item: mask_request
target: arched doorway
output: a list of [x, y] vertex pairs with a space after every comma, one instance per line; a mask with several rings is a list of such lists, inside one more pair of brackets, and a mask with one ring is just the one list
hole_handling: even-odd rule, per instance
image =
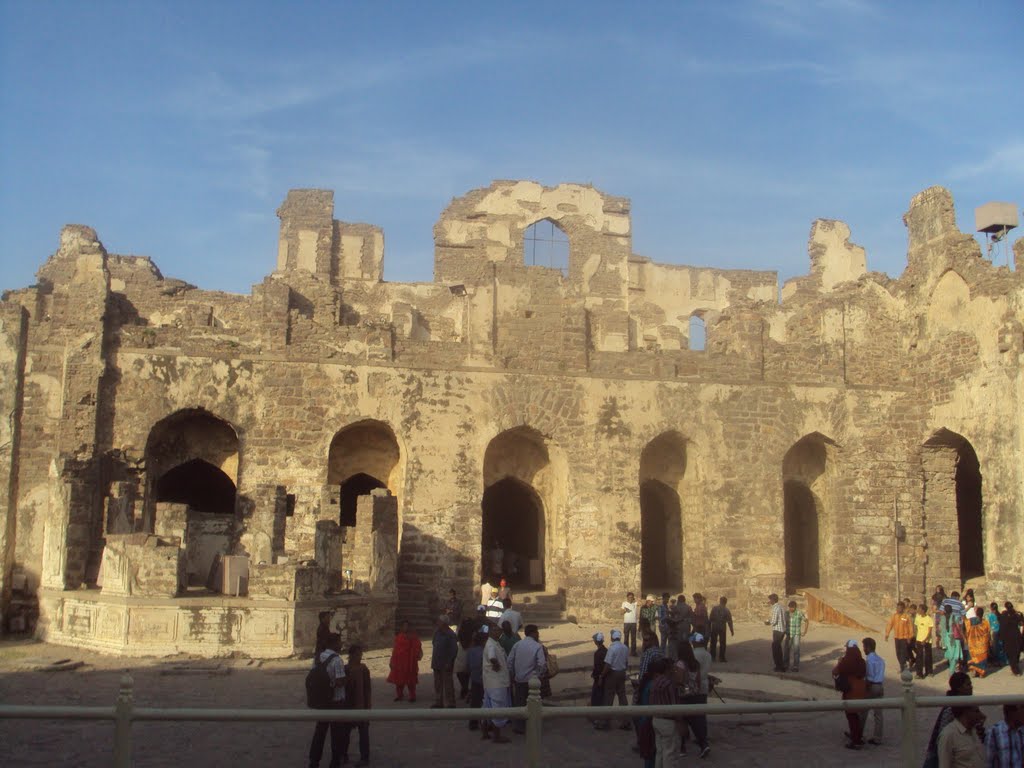
[[344, 527], [355, 527], [358, 498], [370, 494], [374, 489], [385, 488], [397, 497], [400, 484], [400, 450], [394, 432], [384, 423], [373, 420], [365, 420], [350, 425], [340, 430], [333, 438], [328, 452], [327, 485], [338, 486], [338, 521]]
[[[542, 588], [544, 584], [543, 570], [545, 531], [543, 503], [535, 490], [517, 478], [507, 477], [486, 488], [482, 503], [482, 548], [491, 578], [504, 576], [512, 587]], [[530, 563], [539, 563], [539, 568]]]
[[484, 490], [481, 508], [480, 562], [482, 579], [495, 583], [503, 576], [517, 588], [544, 589], [549, 579], [547, 562], [553, 510], [561, 497], [546, 438], [534, 429], [523, 426], [502, 432], [490, 442], [485, 452], [483, 470]]
[[798, 588], [820, 587], [819, 527], [818, 516], [818, 505], [811, 490], [801, 481], [791, 480], [784, 483], [784, 538], [787, 593], [793, 594]]
[[[924, 516], [929, 555], [928, 568], [928, 582], [962, 585], [986, 574], [983, 503], [983, 485], [979, 459], [971, 443], [963, 436], [941, 428], [924, 444], [922, 452], [922, 467], [924, 478]], [[948, 534], [955, 530], [957, 534], [955, 538]]]
[[234, 428], [226, 422], [201, 409], [191, 409], [171, 415], [154, 426], [147, 441], [146, 458], [148, 492], [146, 496], [144, 530], [181, 537], [185, 555], [186, 578], [189, 586], [203, 587], [210, 583], [211, 572], [218, 557], [228, 554], [238, 534], [236, 512], [236, 491], [239, 466], [239, 440]]
[[679, 494], [660, 480], [648, 480], [641, 485], [640, 492], [641, 522], [641, 590], [646, 593], [677, 592], [682, 586], [682, 526]]
[[658, 436], [646, 445], [641, 455], [639, 478], [640, 482], [640, 583], [642, 592], [659, 594], [664, 591], [676, 593], [682, 590], [684, 582], [684, 540], [681, 490], [687, 476], [687, 441], [680, 433], [671, 430]]
[[835, 443], [819, 433], [813, 433], [802, 438], [789, 449], [783, 460], [783, 532], [786, 594], [793, 594], [804, 588], [825, 587], [827, 579], [822, 567], [828, 560], [825, 548], [828, 543], [828, 516], [831, 506], [834, 463], [829, 457]]

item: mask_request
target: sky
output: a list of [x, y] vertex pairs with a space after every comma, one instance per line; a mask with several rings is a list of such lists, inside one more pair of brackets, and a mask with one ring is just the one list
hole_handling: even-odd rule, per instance
[[914, 194], [937, 183], [952, 191], [961, 229], [973, 231], [973, 208], [992, 199], [1024, 204], [1024, 4], [1020, 1], [739, 0], [723, 2], [306, 2], [0, 0], [0, 289], [24, 287], [56, 247], [64, 223], [90, 224], [110, 252], [151, 256], [164, 274], [210, 289], [246, 293], [275, 268], [279, 221], [274, 213], [290, 188], [319, 187], [335, 190], [335, 219], [374, 223], [385, 231], [385, 279], [429, 282], [433, 268], [433, 226], [450, 199], [499, 179], [590, 183], [606, 193], [632, 198], [633, 250], [658, 262], [779, 271], [781, 280], [808, 271], [807, 237], [814, 218], [844, 219], [867, 252], [868, 268], [898, 276], [905, 266], [906, 234], [901, 218]]

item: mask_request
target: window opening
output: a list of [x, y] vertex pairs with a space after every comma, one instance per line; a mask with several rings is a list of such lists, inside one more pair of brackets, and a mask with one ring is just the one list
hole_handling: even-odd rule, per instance
[[690, 316], [689, 323], [689, 349], [696, 351], [704, 351], [706, 346], [706, 325], [704, 319], [700, 316], [695, 314]]
[[524, 263], [528, 266], [540, 266], [558, 269], [562, 272], [563, 276], [568, 276], [569, 266], [569, 239], [567, 234], [557, 225], [549, 219], [543, 219], [529, 226], [524, 233]]

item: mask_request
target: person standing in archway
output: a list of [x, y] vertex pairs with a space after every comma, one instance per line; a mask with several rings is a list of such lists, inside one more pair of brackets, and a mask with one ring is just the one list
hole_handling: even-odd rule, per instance
[[623, 641], [632, 656], [637, 656], [636, 647], [637, 623], [638, 618], [637, 611], [637, 603], [633, 592], [627, 592], [626, 599], [621, 605], [621, 610], [623, 618]]

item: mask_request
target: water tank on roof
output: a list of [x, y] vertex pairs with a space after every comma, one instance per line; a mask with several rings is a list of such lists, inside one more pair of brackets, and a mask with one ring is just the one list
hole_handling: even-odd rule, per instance
[[1004, 234], [1008, 231], [1018, 226], [1019, 220], [1016, 204], [1004, 202], [991, 202], [975, 208], [976, 231], [989, 234]]

